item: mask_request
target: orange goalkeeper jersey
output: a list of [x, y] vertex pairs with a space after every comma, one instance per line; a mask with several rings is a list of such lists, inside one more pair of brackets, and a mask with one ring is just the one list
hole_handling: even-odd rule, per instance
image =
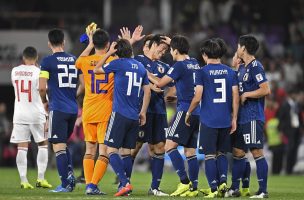
[[[94, 74], [93, 70], [98, 62], [104, 57], [100, 55], [91, 55], [89, 56], [79, 57], [76, 62], [76, 68], [81, 70], [84, 78], [85, 89], [85, 93], [83, 105], [83, 122], [92, 123], [108, 121], [112, 111], [113, 92], [114, 86], [114, 73], [106, 74]], [[106, 63], [110, 62], [116, 58], [110, 56], [106, 62]]]

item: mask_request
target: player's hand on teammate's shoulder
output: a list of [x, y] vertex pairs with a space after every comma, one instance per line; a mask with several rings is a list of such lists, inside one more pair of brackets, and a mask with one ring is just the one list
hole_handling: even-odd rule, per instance
[[140, 126], [142, 126], [146, 124], [146, 113], [141, 112], [139, 115], [139, 122]]

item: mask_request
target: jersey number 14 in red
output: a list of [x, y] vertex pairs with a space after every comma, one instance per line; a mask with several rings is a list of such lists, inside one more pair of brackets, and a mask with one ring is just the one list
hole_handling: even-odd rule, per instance
[[15, 80], [16, 87], [17, 93], [17, 98], [19, 103], [20, 101], [20, 92], [23, 93], [27, 93], [28, 95], [28, 101], [31, 102], [32, 102], [32, 91], [31, 93], [32, 85], [32, 81], [29, 80], [27, 86], [28, 84], [28, 88], [26, 90], [25, 87], [24, 80], [21, 80], [21, 91], [19, 85], [19, 80]]

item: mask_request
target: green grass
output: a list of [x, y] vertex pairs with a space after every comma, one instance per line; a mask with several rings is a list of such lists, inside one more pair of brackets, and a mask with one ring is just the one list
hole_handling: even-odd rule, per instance
[[[99, 186], [109, 195], [103, 196], [88, 196], [84, 195], [84, 191], [85, 185], [81, 184], [76, 186], [75, 192], [60, 194], [49, 193], [47, 189], [38, 189], [28, 190], [20, 189], [20, 184], [17, 169], [15, 168], [0, 168], [0, 199], [71, 199], [75, 200], [82, 199], [111, 199], [116, 190], [116, 185], [113, 184], [114, 180], [114, 176], [113, 172], [108, 172], [102, 181]], [[286, 199], [290, 200], [297, 199], [304, 199], [304, 176], [269, 176], [268, 190], [271, 199], [280, 200]], [[156, 199], [160, 197], [150, 197], [146, 195], [149, 188], [151, 177], [150, 173], [134, 173], [132, 176], [132, 183], [134, 187], [134, 190], [131, 196], [116, 198], [114, 199]], [[162, 190], [169, 193], [174, 191], [178, 183], [178, 179], [176, 174], [172, 172], [166, 172], [164, 174], [161, 186]], [[46, 177], [51, 184], [55, 187], [59, 184], [59, 178], [56, 170], [47, 170]], [[36, 170], [30, 169], [28, 173], [28, 178], [30, 183], [34, 184], [36, 180]], [[202, 171], [200, 172], [199, 185], [200, 188], [207, 188], [206, 178]], [[253, 176], [251, 183], [251, 192], [257, 191], [257, 185], [256, 178]], [[165, 199], [175, 199], [177, 198], [163, 197]], [[203, 197], [200, 193], [199, 198]], [[187, 198], [178, 198], [182, 200]], [[79, 172], [75, 173], [79, 175]], [[242, 199], [248, 199], [247, 197]]]

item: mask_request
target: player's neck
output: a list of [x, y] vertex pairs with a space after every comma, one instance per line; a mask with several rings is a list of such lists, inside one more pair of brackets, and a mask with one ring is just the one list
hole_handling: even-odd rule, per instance
[[213, 59], [209, 58], [211, 59], [208, 58], [206, 62], [208, 64], [220, 64], [221, 63], [220, 59], [215, 59], [211, 58]]
[[36, 61], [34, 60], [24, 60], [24, 65], [29, 65], [27, 66], [36, 65]]
[[105, 49], [95, 49], [95, 54], [98, 55], [103, 55], [107, 53], [107, 50]]
[[148, 52], [144, 55], [147, 57], [151, 60], [154, 61], [156, 59], [153, 59], [153, 52]]
[[187, 54], [180, 54], [178, 55], [177, 55], [175, 60], [178, 61], [183, 61], [190, 58], [189, 57]]
[[251, 55], [245, 55], [244, 58], [242, 58], [244, 62], [246, 67], [247, 67], [249, 63], [251, 63], [254, 59], [255, 61], [255, 57]]
[[63, 47], [58, 47], [60, 46], [56, 47], [52, 47], [52, 52], [55, 53], [64, 52], [64, 51]]

